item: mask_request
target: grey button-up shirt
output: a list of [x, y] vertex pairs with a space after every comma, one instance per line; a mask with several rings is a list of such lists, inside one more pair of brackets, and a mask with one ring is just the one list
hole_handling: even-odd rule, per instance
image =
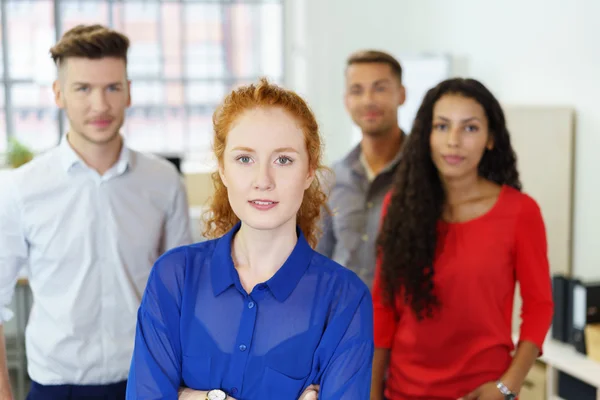
[[400, 161], [401, 151], [371, 182], [363, 164], [360, 160], [361, 148], [359, 144], [345, 158], [332, 165], [335, 176], [330, 191], [328, 203], [333, 215], [325, 213], [322, 221], [323, 235], [318, 244], [317, 251], [353, 271], [370, 287], [373, 280], [376, 260], [375, 247], [377, 236], [380, 226], [381, 210], [384, 197], [390, 188], [393, 180], [394, 173]]

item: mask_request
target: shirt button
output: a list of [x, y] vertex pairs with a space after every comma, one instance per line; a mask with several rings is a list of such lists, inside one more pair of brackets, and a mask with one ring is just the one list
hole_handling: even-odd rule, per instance
[[235, 386], [234, 388], [231, 389], [231, 394], [233, 395], [237, 394], [238, 390]]
[[366, 234], [365, 233], [362, 237], [362, 239], [365, 243], [366, 242], [369, 240], [369, 236]]
[[251, 309], [255, 306], [255, 303], [253, 302], [249, 302], [248, 304], [248, 308]]
[[246, 345], [243, 345], [243, 344], [239, 346], [239, 350], [243, 352], [247, 349]]

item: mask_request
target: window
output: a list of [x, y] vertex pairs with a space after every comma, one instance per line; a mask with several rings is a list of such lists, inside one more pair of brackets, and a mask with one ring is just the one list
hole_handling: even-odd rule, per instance
[[[212, 113], [225, 94], [238, 85], [256, 80], [261, 76], [267, 76], [274, 82], [283, 83], [283, 0], [126, 0], [3, 0], [0, 12], [4, 12], [0, 29], [0, 124], [0, 154], [5, 152], [8, 138], [15, 137], [37, 152], [42, 152], [57, 145], [61, 135], [69, 128], [65, 116], [55, 106], [51, 86], [57, 73], [47, 52], [62, 34], [76, 25], [98, 23], [110, 26], [128, 35], [132, 43], [128, 57], [128, 70], [132, 83], [132, 102], [122, 132], [131, 147], [147, 152], [181, 154], [191, 163], [204, 163], [210, 155]], [[11, 61], [4, 72], [5, 59]]]

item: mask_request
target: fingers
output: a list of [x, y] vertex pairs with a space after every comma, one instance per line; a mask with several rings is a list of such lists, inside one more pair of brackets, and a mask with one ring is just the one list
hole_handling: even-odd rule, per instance
[[320, 387], [319, 385], [309, 385], [304, 391], [301, 396], [299, 400], [318, 400], [318, 394]]
[[309, 392], [307, 392], [304, 398], [304, 400], [318, 400], [318, 395], [316, 391], [312, 390]]
[[305, 390], [313, 390], [317, 392], [319, 392], [320, 388], [320, 385], [314, 384], [313, 384], [306, 388], [308, 389]]
[[478, 392], [477, 391], [473, 391], [467, 395], [457, 400], [477, 400], [478, 396]]

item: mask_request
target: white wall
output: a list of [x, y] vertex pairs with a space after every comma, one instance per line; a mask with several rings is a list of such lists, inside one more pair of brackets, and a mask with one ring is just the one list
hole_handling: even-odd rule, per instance
[[[455, 57], [453, 73], [477, 78], [489, 87], [503, 103], [518, 104], [573, 106], [577, 112], [576, 174], [574, 244], [574, 273], [586, 279], [600, 279], [600, 123], [600, 49], [598, 42], [600, 35], [600, 2], [593, 0], [507, 0], [500, 2], [472, 0], [289, 0], [290, 4], [299, 1], [305, 8], [304, 21], [293, 12], [288, 12], [293, 25], [288, 30], [290, 83], [306, 96], [317, 115], [326, 139], [328, 162], [339, 158], [349, 149], [351, 137], [351, 123], [344, 110], [342, 101], [344, 61], [349, 53], [360, 48], [379, 48], [396, 52], [445, 52]], [[540, 162], [553, 162], [540, 155]], [[288, 11], [299, 7], [297, 3], [288, 7]]]

